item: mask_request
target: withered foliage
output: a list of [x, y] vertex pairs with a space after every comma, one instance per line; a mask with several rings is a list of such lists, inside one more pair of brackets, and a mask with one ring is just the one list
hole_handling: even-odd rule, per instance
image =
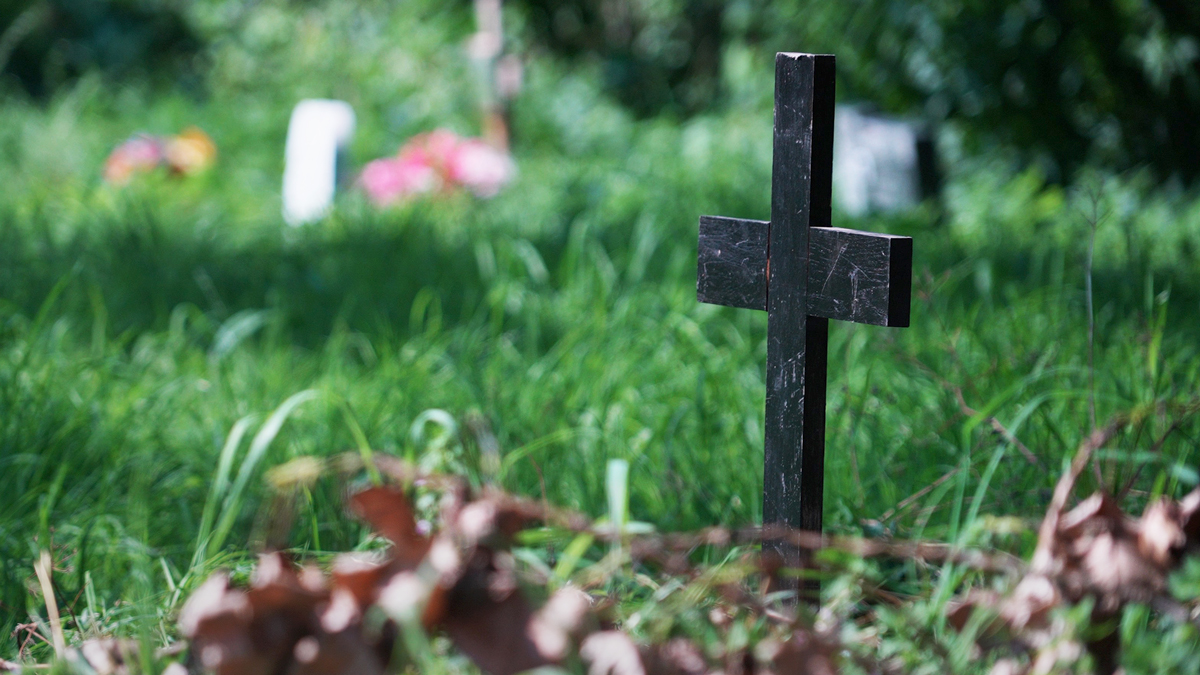
[[[1167, 593], [1167, 575], [1181, 564], [1183, 556], [1200, 550], [1200, 488], [1177, 501], [1162, 498], [1149, 504], [1139, 519], [1125, 514], [1111, 495], [1099, 491], [1064, 511], [1078, 478], [1094, 452], [1108, 442], [1119, 428], [1120, 420], [1096, 432], [1082, 444], [1069, 470], [1060, 479], [1039, 530], [1037, 543], [1029, 568], [1008, 595], [985, 591], [971, 592], [952, 605], [948, 620], [961, 631], [977, 610], [991, 612], [991, 620], [982, 627], [980, 642], [988, 646], [1009, 648], [1013, 656], [998, 660], [993, 675], [1015, 675], [1053, 673], [1062, 663], [1076, 661], [1086, 649], [1093, 657], [1096, 673], [1118, 673], [1119, 636], [1116, 630], [1122, 612], [1128, 603], [1142, 603], [1186, 622], [1190, 613]], [[1083, 645], [1066, 632], [1066, 626], [1053, 610], [1090, 601], [1092, 630], [1098, 633]]]
[[[515, 534], [538, 522], [616, 542], [622, 538], [580, 516], [489, 489], [474, 494], [461, 479], [420, 476], [410, 467], [387, 459], [379, 468], [401, 484], [442, 492], [437, 530], [423, 535], [409, 496], [402, 487], [371, 487], [350, 497], [350, 508], [393, 546], [377, 558], [343, 555], [324, 573], [313, 567], [298, 568], [279, 552], [263, 555], [248, 588], [235, 588], [225, 574], [214, 575], [193, 594], [180, 613], [179, 624], [190, 643], [191, 669], [220, 675], [384, 673], [415, 663], [405, 631], [444, 635], [486, 674], [506, 675], [544, 666], [558, 666], [595, 675], [832, 675], [849, 652], [838, 641], [840, 622], [809, 618], [795, 606], [764, 596], [780, 567], [749, 556], [729, 576], [717, 578], [689, 562], [698, 547], [727, 547], [783, 538], [807, 550], [834, 549], [862, 557], [889, 557], [951, 562], [980, 571], [1001, 572], [1015, 581], [1010, 592], [971, 590], [950, 605], [948, 621], [960, 631], [970, 625], [981, 650], [1001, 652], [993, 674], [1049, 673], [1089, 652], [1099, 673], [1117, 673], [1116, 620], [1128, 602], [1143, 603], [1187, 621], [1189, 612], [1166, 592], [1166, 575], [1200, 544], [1200, 490], [1179, 501], [1158, 500], [1137, 519], [1124, 514], [1113, 497], [1099, 493], [1066, 510], [1077, 479], [1093, 451], [1111, 439], [1117, 427], [1113, 424], [1088, 438], [1058, 484], [1029, 565], [1008, 554], [967, 550], [929, 542], [889, 542], [768, 528], [711, 528], [692, 534], [647, 535], [623, 539], [625, 555], [708, 590], [717, 600], [707, 620], [719, 639], [701, 642], [673, 634], [642, 643], [618, 627], [608, 598], [586, 592], [600, 586], [612, 569], [596, 564], [598, 582], [563, 586], [545, 598], [546, 578], [523, 578], [511, 549]], [[1093, 629], [1086, 644], [1064, 621], [1060, 609], [1090, 601]], [[730, 648], [729, 630], [744, 629], [748, 620], [761, 628], [755, 640]], [[895, 664], [861, 662], [868, 671], [893, 672]]]
[[[489, 675], [508, 675], [549, 665], [594, 675], [834, 675], [849, 660], [862, 672], [906, 673], [902, 659], [869, 656], [870, 645], [841, 644], [838, 636], [855, 635], [852, 623], [873, 613], [872, 601], [899, 607], [905, 601], [882, 590], [841, 602], [848, 611], [813, 608], [767, 592], [788, 572], [775, 561], [748, 553], [715, 567], [695, 564], [697, 549], [722, 549], [782, 539], [809, 551], [834, 550], [857, 558], [880, 557], [949, 563], [982, 573], [974, 578], [1005, 578], [1007, 591], [969, 589], [949, 604], [946, 617], [996, 675], [1027, 675], [1065, 671], [1089, 653], [1097, 673], [1120, 673], [1117, 625], [1130, 602], [1146, 605], [1178, 622], [1196, 622], [1197, 608], [1180, 604], [1167, 591], [1167, 576], [1200, 547], [1200, 489], [1179, 500], [1158, 499], [1136, 518], [1123, 512], [1114, 496], [1098, 492], [1069, 508], [1077, 481], [1095, 451], [1113, 438], [1122, 423], [1118, 419], [1086, 440], [1057, 484], [1029, 564], [1004, 552], [971, 550], [933, 542], [884, 541], [771, 528], [710, 528], [694, 533], [623, 536], [580, 515], [490, 489], [473, 491], [459, 478], [423, 475], [395, 458], [377, 457], [377, 468], [394, 482], [351, 494], [348, 507], [391, 545], [384, 553], [341, 555], [325, 570], [295, 564], [280, 552], [263, 553], [248, 584], [235, 584], [227, 573], [215, 573], [194, 592], [179, 613], [179, 628], [186, 638], [172, 654], [186, 650], [186, 672], [225, 675], [286, 675], [381, 674], [429, 667], [427, 635], [440, 635]], [[658, 614], [700, 607], [707, 638], [684, 637], [674, 630], [639, 629], [612, 598], [614, 573], [632, 560], [638, 570], [657, 569], [686, 593], [665, 593]], [[546, 573], [519, 563], [513, 549], [516, 534], [538, 524], [614, 544], [615, 553], [576, 576], [575, 584], [555, 584]], [[136, 643], [92, 639], [64, 656], [101, 675], [139, 673]], [[417, 492], [441, 494], [437, 516], [423, 510], [418, 521], [413, 498]], [[1066, 619], [1071, 607], [1092, 612], [1083, 630]], [[361, 470], [358, 457], [342, 456], [342, 469]], [[17, 664], [0, 661], [0, 672], [19, 669]], [[645, 588], [659, 589], [655, 582], [638, 573]], [[171, 675], [184, 675], [184, 665], [172, 664]]]
[[[61, 656], [67, 667], [55, 672], [84, 673], [91, 675], [128, 675], [144, 672], [140, 657], [140, 642], [133, 640], [126, 640], [107, 637], [86, 639], [77, 647], [65, 648]], [[36, 672], [52, 667], [40, 665], [31, 666], [0, 659], [0, 673], [23, 673]], [[186, 643], [177, 642], [155, 652], [153, 660], [160, 661], [177, 655], [186, 649]], [[188, 675], [187, 669], [179, 663], [172, 662], [162, 666], [161, 675]]]
[[535, 503], [490, 490], [473, 496], [463, 484], [450, 481], [442, 499], [439, 531], [429, 536], [420, 534], [409, 497], [398, 487], [373, 487], [351, 496], [350, 507], [393, 546], [377, 561], [346, 555], [335, 561], [328, 575], [310, 567], [298, 569], [280, 553], [263, 554], [248, 588], [235, 588], [226, 574], [216, 574], [198, 588], [179, 613], [180, 630], [190, 641], [195, 668], [220, 675], [384, 673], [404, 658], [403, 631], [416, 627], [428, 633], [442, 633], [482, 670], [493, 675], [508, 675], [547, 665], [584, 667], [590, 675], [830, 674], [835, 672], [837, 642], [830, 636], [797, 624], [794, 616], [779, 617], [767, 640], [731, 653], [715, 652], [679, 637], [658, 645], [637, 645], [630, 636], [614, 628], [597, 600], [576, 586], [565, 585], [538, 604], [526, 591], [511, 552], [512, 536], [535, 521], [557, 520], [572, 530], [592, 527], [575, 515], [553, 513]]

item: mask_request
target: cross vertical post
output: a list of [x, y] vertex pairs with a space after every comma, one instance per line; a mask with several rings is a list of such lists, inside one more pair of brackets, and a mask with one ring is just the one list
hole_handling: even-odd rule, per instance
[[[697, 292], [701, 302], [768, 311], [764, 461], [763, 523], [811, 531], [822, 530], [828, 323], [832, 319], [886, 326], [909, 325], [912, 254], [912, 238], [830, 227], [835, 79], [834, 56], [780, 53], [776, 57], [771, 217], [769, 222], [709, 216], [700, 218]], [[789, 567], [802, 562], [800, 550], [781, 541], [766, 541], [763, 549], [776, 551]]]
[[[764, 489], [763, 522], [820, 532], [822, 525], [825, 394], [828, 324], [826, 319], [808, 316], [809, 227], [830, 223], [834, 96], [834, 57], [779, 53], [776, 58], [771, 219], [768, 248], [768, 313], [764, 479], [776, 483]], [[770, 292], [787, 288], [788, 292]]]

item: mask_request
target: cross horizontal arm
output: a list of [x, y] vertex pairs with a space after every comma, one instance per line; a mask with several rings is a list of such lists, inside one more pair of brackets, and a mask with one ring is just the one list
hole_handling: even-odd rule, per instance
[[[911, 294], [912, 238], [839, 228], [812, 227], [810, 231], [808, 278], [808, 312], [810, 316], [875, 325], [905, 327], [909, 325]], [[767, 310], [768, 222], [702, 215], [700, 221], [697, 296], [701, 302], [758, 310]]]

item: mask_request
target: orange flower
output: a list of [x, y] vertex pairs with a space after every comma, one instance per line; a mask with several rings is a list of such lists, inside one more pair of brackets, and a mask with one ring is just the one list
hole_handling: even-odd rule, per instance
[[197, 127], [193, 126], [187, 128], [180, 134], [169, 139], [165, 146], [165, 158], [173, 173], [188, 175], [201, 172], [209, 168], [215, 161], [217, 153], [216, 147], [210, 137]]

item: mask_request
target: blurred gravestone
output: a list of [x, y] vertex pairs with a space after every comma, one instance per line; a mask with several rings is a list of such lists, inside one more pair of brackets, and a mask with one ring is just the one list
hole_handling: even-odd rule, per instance
[[287, 134], [283, 183], [283, 215], [286, 222], [294, 226], [317, 220], [327, 215], [332, 206], [338, 183], [340, 166], [344, 161], [345, 150], [353, 136], [356, 120], [352, 107], [343, 101], [319, 99], [307, 99], [297, 104], [292, 113]]
[[835, 149], [833, 165], [836, 201], [842, 210], [853, 217], [871, 213], [899, 211], [914, 207], [925, 198], [936, 195], [938, 182], [933, 144], [928, 132], [920, 125], [870, 112], [860, 107], [845, 106], [838, 108], [835, 123]]

